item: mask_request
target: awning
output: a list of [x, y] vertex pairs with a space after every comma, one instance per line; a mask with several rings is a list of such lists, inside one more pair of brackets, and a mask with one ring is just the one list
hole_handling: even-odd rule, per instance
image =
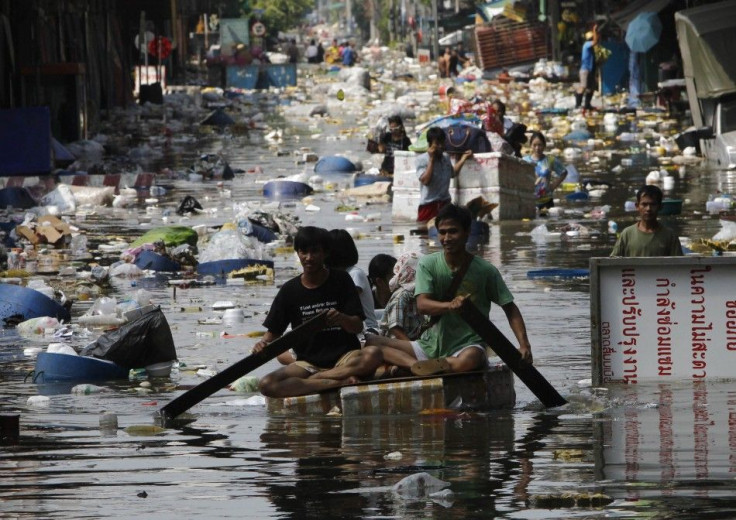
[[679, 44], [683, 61], [684, 76], [693, 80], [699, 98], [713, 97], [736, 92], [736, 54], [734, 50], [733, 35], [736, 30], [736, 2], [721, 2], [716, 4], [708, 4], [696, 8], [675, 12], [675, 20]]
[[653, 12], [657, 13], [672, 3], [673, 0], [636, 0], [617, 12], [611, 13], [611, 19], [625, 31], [628, 27], [629, 23], [641, 12]]
[[509, 6], [513, 7], [515, 0], [495, 0], [476, 6], [476, 12], [483, 22], [489, 22], [496, 16], [504, 14], [504, 10]]

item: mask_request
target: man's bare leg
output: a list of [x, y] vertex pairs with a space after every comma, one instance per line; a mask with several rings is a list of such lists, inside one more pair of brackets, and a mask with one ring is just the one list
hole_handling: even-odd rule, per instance
[[343, 365], [319, 372], [311, 375], [309, 379], [325, 379], [342, 381], [352, 377], [361, 378], [374, 375], [375, 371], [383, 362], [383, 357], [380, 349], [375, 346], [365, 346]]
[[410, 341], [376, 335], [366, 334], [366, 345], [374, 345], [379, 347], [383, 353], [384, 361], [389, 364], [408, 369], [417, 361], [413, 348]]
[[259, 383], [259, 390], [264, 396], [281, 398], [309, 394], [340, 386], [344, 383], [338, 380], [324, 379], [314, 379], [310, 377], [310, 372], [303, 368], [294, 364], [290, 364], [275, 371], [263, 377]]
[[463, 372], [477, 370], [481, 369], [487, 365], [487, 356], [485, 352], [477, 348], [470, 349], [466, 349], [457, 356], [449, 357], [445, 358], [450, 365], [452, 372]]

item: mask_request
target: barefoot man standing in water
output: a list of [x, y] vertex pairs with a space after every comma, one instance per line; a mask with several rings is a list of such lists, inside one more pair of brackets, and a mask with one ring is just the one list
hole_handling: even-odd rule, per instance
[[303, 273], [285, 283], [276, 295], [264, 324], [268, 330], [260, 341], [252, 348], [255, 353], [282, 335], [289, 324], [294, 328], [327, 309], [327, 327], [302, 344], [293, 348], [297, 360], [261, 378], [259, 388], [262, 394], [269, 397], [287, 397], [308, 394], [354, 382], [373, 374], [383, 361], [380, 350], [375, 347], [361, 348], [357, 335], [363, 330], [363, 311], [357, 290], [351, 278], [346, 272], [325, 267], [324, 261], [330, 250], [331, 239], [328, 230], [307, 225], [299, 230], [294, 241], [294, 247], [303, 268]]

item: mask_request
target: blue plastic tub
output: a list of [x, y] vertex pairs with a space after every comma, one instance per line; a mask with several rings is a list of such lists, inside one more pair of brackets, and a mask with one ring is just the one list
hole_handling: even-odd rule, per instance
[[34, 381], [41, 383], [53, 381], [94, 381], [114, 379], [128, 379], [129, 370], [110, 361], [89, 357], [57, 353], [40, 352], [36, 360]]
[[302, 197], [313, 193], [312, 187], [305, 183], [296, 181], [282, 180], [274, 180], [266, 183], [263, 187], [263, 195], [268, 198], [278, 199], [283, 198], [291, 198]]
[[277, 239], [277, 235], [273, 231], [266, 227], [251, 221], [252, 231], [247, 236], [254, 236], [258, 240], [265, 243], [269, 243]]
[[317, 162], [314, 169], [315, 173], [353, 173], [358, 170], [353, 162], [346, 158], [341, 156], [325, 156]]
[[11, 317], [19, 317], [20, 321], [25, 321], [33, 318], [47, 316], [68, 322], [70, 321], [70, 312], [57, 302], [44, 294], [36, 290], [11, 284], [0, 283], [0, 320], [5, 320]]
[[391, 179], [387, 177], [376, 175], [363, 174], [359, 174], [355, 176], [354, 183], [354, 187], [369, 185], [380, 182], [391, 182]]
[[29, 209], [37, 206], [37, 204], [25, 187], [7, 187], [0, 189], [0, 208], [4, 209], [12, 206], [14, 209]]
[[134, 263], [141, 269], [145, 269], [162, 272], [177, 272], [181, 270], [181, 265], [170, 258], [149, 250], [144, 250], [139, 253]]

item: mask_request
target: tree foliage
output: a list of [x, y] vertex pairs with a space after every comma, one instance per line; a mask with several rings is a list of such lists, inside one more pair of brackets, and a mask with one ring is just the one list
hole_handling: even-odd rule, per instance
[[305, 17], [308, 12], [314, 9], [314, 0], [241, 0], [241, 12], [243, 16], [251, 16], [257, 12], [261, 12], [261, 20], [266, 26], [270, 35], [274, 36], [280, 31], [286, 31], [298, 25]]

